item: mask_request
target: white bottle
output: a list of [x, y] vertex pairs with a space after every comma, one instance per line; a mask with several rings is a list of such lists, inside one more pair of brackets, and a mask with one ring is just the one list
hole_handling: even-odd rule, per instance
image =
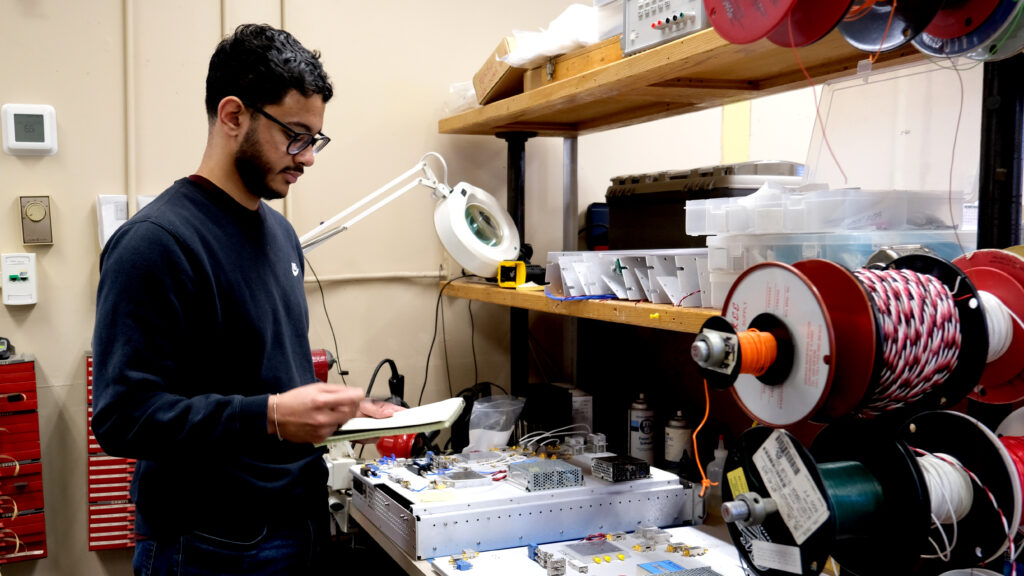
[[669, 469], [680, 470], [687, 467], [691, 460], [693, 451], [692, 432], [683, 414], [682, 410], [678, 410], [675, 416], [668, 421], [665, 426], [664, 460]]
[[728, 453], [724, 446], [724, 439], [720, 434], [718, 445], [714, 452], [714, 459], [707, 467], [706, 474], [709, 480], [717, 484], [709, 487], [708, 492], [705, 497], [706, 507], [709, 518], [721, 519], [721, 515], [722, 495], [721, 484], [723, 480], [723, 473]]
[[650, 465], [654, 465], [654, 413], [646, 402], [644, 394], [640, 393], [637, 399], [631, 406], [629, 413], [629, 455], [644, 460]]

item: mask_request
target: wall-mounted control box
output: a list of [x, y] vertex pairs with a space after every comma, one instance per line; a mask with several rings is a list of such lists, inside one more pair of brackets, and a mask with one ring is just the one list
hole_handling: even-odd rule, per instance
[[20, 201], [20, 207], [23, 238], [23, 244], [53, 244], [51, 219], [50, 196], [21, 196]]
[[36, 258], [35, 253], [9, 253], [0, 255], [0, 286], [2, 286], [2, 301], [4, 305], [29, 305], [37, 303]]

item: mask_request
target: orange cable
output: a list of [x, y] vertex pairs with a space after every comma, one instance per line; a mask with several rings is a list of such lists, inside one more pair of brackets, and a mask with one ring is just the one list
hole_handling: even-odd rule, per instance
[[863, 4], [856, 6], [850, 8], [847, 14], [843, 19], [845, 21], [854, 21], [859, 19], [866, 15], [870, 10], [879, 0], [866, 0]]
[[820, 110], [816, 93], [816, 86], [811, 76], [804, 65], [796, 48], [793, 33], [791, 19], [787, 19], [787, 24], [791, 48], [796, 61], [812, 89], [811, 95], [815, 103], [815, 107], [817, 123], [821, 130], [823, 140], [831, 156], [843, 178], [844, 185], [849, 181], [844, 170], [832, 148], [826, 132], [824, 123], [821, 117]]
[[716, 482], [712, 482], [707, 478], [699, 457], [697, 435], [705, 424], [708, 418], [710, 405], [709, 394], [707, 380], [703, 380], [706, 404], [704, 416], [699, 426], [694, 431], [692, 436], [694, 448], [694, 459], [696, 460], [701, 477], [701, 487], [700, 497], [703, 498], [707, 488], [719, 484]]
[[873, 56], [869, 57], [869, 61], [873, 64], [877, 59], [881, 52], [890, 29], [897, 6], [897, 0], [893, 0], [892, 5], [886, 27], [878, 49]]
[[751, 328], [744, 332], [737, 333], [741, 354], [741, 362], [740, 373], [762, 376], [774, 362], [777, 356], [777, 342], [774, 335]]

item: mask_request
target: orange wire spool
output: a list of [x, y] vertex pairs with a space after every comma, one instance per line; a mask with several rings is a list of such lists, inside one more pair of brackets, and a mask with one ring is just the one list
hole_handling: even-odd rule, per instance
[[768, 332], [762, 332], [754, 328], [737, 334], [741, 353], [741, 360], [740, 373], [751, 374], [755, 376], [762, 376], [774, 362], [777, 356], [778, 348], [775, 336]]
[[829, 364], [835, 348], [835, 337], [820, 296], [810, 281], [794, 267], [776, 262], [766, 262], [748, 269], [737, 279], [726, 298], [722, 316], [711, 317], [704, 323], [691, 348], [691, 354], [710, 386], [721, 390], [730, 389], [739, 401], [739, 405], [756, 421], [769, 426], [788, 426], [806, 419], [817, 411], [824, 402], [833, 374]]

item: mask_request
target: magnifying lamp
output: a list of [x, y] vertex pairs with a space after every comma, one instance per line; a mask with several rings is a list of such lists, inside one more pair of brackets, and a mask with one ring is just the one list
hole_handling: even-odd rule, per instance
[[[453, 189], [447, 185], [447, 165], [439, 154], [431, 152], [424, 155], [419, 162], [404, 173], [323, 223], [300, 238], [303, 253], [308, 253], [330, 238], [348, 229], [356, 223], [420, 184], [433, 190], [432, 194], [438, 201], [434, 210], [435, 230], [445, 249], [468, 272], [487, 278], [496, 277], [500, 262], [518, 259], [520, 243], [518, 232], [511, 218], [494, 197], [483, 190], [464, 182], [458, 183]], [[444, 167], [445, 181], [440, 183], [426, 162], [429, 156], [435, 156]], [[377, 199], [400, 185], [398, 189], [378, 200]], [[354, 213], [347, 221], [337, 223]], [[365, 206], [376, 199], [373, 205]]]

